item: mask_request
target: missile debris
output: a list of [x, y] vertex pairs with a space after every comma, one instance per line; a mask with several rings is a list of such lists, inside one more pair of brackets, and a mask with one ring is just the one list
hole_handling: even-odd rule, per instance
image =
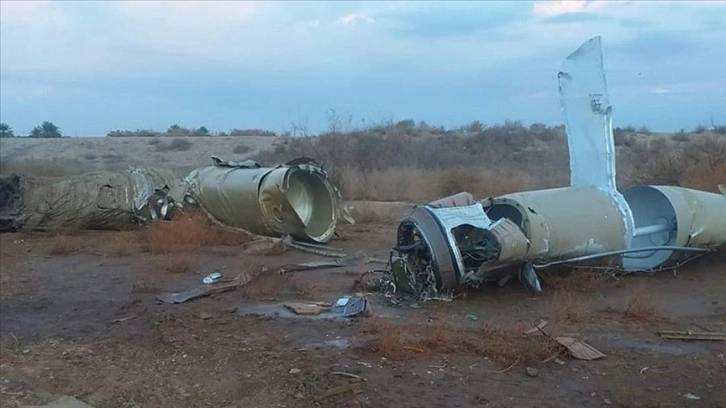
[[425, 300], [465, 287], [476, 287], [485, 282], [505, 282], [514, 276], [534, 294], [541, 291], [537, 270], [560, 265], [590, 265], [614, 268], [626, 273], [638, 271], [652, 272], [679, 265], [695, 256], [714, 250], [726, 243], [726, 196], [674, 186], [636, 186], [620, 191], [616, 187], [612, 110], [609, 101], [604, 71], [600, 36], [586, 42], [566, 59], [558, 76], [561, 101], [566, 123], [570, 160], [571, 181], [568, 187], [522, 192], [472, 201], [463, 193], [414, 208], [400, 223], [391, 266], [395, 287]]

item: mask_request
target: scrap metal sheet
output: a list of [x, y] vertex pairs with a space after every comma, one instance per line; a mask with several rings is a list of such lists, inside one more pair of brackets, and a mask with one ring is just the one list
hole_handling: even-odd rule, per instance
[[558, 75], [559, 91], [567, 129], [570, 160], [571, 186], [597, 186], [615, 190], [616, 186], [615, 176], [614, 145], [612, 129], [612, 114], [604, 71], [600, 36], [586, 42], [565, 59]]

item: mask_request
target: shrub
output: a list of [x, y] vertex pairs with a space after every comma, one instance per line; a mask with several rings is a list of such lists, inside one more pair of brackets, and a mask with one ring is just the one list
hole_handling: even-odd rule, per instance
[[44, 121], [42, 124], [32, 129], [28, 137], [35, 138], [61, 138], [62, 134], [59, 127], [53, 123], [49, 121]]
[[164, 270], [168, 272], [178, 274], [187, 272], [192, 270], [195, 266], [194, 258], [186, 254], [165, 254], [157, 256], [154, 263], [157, 268]]
[[645, 126], [643, 126], [638, 129], [638, 133], [640, 134], [647, 135], [652, 135], [652, 131], [647, 127]]
[[124, 130], [118, 130], [112, 131], [107, 134], [107, 137], [152, 137], [161, 136], [161, 133], [153, 130], [147, 129], [137, 129], [136, 131]]
[[690, 139], [689, 135], [683, 132], [678, 133], [671, 136], [671, 140], [675, 142], [685, 143], [690, 141]]
[[60, 235], [53, 238], [53, 242], [50, 251], [49, 250], [50, 255], [58, 256], [59, 255], [70, 255], [78, 253], [83, 250], [83, 244], [78, 237], [66, 236], [62, 236]]
[[190, 149], [193, 144], [190, 140], [183, 138], [177, 138], [167, 143], [158, 143], [156, 146], [156, 150], [161, 152], [174, 151], [186, 151]]
[[699, 125], [695, 127], [692, 132], [696, 134], [703, 134], [703, 133], [707, 132], [708, 128], [705, 126], [703, 125]]
[[11, 138], [15, 137], [14, 133], [11, 127], [5, 123], [0, 123], [0, 138]]
[[233, 149], [233, 153], [238, 154], [243, 154], [248, 152], [252, 149], [249, 146], [245, 145], [238, 145]]
[[113, 238], [111, 240], [107, 245], [105, 252], [107, 257], [125, 257], [137, 251], [137, 247], [139, 243], [140, 237], [136, 231], [122, 231], [114, 234]]
[[630, 133], [627, 132], [620, 128], [615, 128], [613, 132], [614, 142], [614, 146], [630, 146], [633, 144], [634, 140]]
[[641, 285], [633, 291], [625, 309], [624, 318], [629, 322], [642, 324], [647, 323], [651, 323], [663, 317], [663, 314], [660, 305], [654, 298], [646, 285]]
[[464, 330], [458, 329], [443, 318], [433, 318], [424, 325], [417, 325], [398, 323], [384, 318], [374, 317], [366, 320], [362, 328], [363, 334], [374, 336], [370, 346], [372, 351], [390, 360], [406, 360], [430, 356], [431, 354], [470, 353], [486, 356], [507, 369], [519, 364], [536, 364], [549, 357], [561, 347], [545, 336], [526, 336], [522, 333], [529, 328], [523, 325], [500, 326], [486, 325], [477, 330]]
[[219, 135], [226, 136], [277, 136], [276, 132], [260, 129], [239, 129], [235, 128], [227, 132]]
[[246, 234], [219, 227], [213, 224], [204, 214], [194, 212], [186, 214], [179, 214], [172, 221], [164, 222], [156, 222], [148, 226], [146, 230], [146, 240], [149, 246], [149, 250], [154, 254], [164, 254], [168, 253], [193, 250], [201, 247], [218, 245], [237, 246], [249, 241], [250, 237]]

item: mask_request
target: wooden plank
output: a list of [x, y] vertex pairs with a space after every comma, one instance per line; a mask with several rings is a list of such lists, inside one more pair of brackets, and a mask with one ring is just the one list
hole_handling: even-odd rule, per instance
[[299, 315], [318, 315], [327, 309], [317, 304], [305, 303], [292, 302], [284, 304], [284, 306]]
[[542, 332], [543, 332], [544, 327], [549, 323], [547, 321], [543, 319], [539, 319], [538, 323], [533, 327], [529, 329], [524, 332], [525, 335], [530, 335], [535, 333]]
[[722, 332], [716, 332], [694, 331], [686, 330], [688, 331], [678, 331], [662, 330], [657, 332], [662, 338], [669, 339], [694, 340], [717, 341], [726, 341], [726, 333]]
[[592, 360], [604, 358], [606, 354], [604, 354], [588, 344], [571, 337], [563, 337], [555, 337], [555, 340], [560, 344], [567, 348], [570, 354], [575, 358], [583, 360]]

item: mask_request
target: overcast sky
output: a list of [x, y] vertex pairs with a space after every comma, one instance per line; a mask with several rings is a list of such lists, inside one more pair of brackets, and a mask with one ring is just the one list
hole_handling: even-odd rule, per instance
[[668, 131], [714, 122], [726, 124], [726, 2], [584, 1], [562, 2], [202, 2], [135, 2], [87, 1], [40, 2], [0, 1], [0, 118], [22, 135], [44, 119], [54, 121], [67, 135], [105, 135], [109, 130], [147, 128], [162, 130], [174, 123], [190, 127], [204, 125], [210, 129], [263, 128], [284, 132], [294, 122], [319, 132], [327, 127], [326, 112], [333, 108], [356, 125], [411, 118], [449, 127], [477, 120], [491, 124], [509, 119], [552, 124], [562, 123], [555, 76], [563, 59], [591, 36], [602, 35], [606, 69], [615, 125], [645, 125], [652, 129]]

